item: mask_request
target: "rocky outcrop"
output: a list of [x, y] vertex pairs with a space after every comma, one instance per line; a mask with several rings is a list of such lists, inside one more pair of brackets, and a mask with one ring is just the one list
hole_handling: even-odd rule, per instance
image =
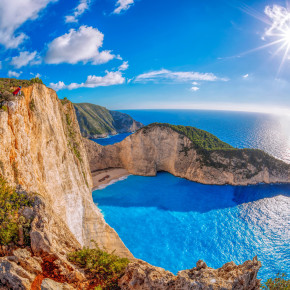
[[207, 150], [198, 148], [194, 142], [184, 135], [165, 125], [159, 124], [155, 124], [141, 129], [128, 137], [120, 143], [103, 147], [89, 140], [84, 141], [87, 149], [91, 171], [95, 171], [108, 168], [123, 168], [132, 174], [146, 176], [155, 176], [158, 171], [165, 171], [177, 176], [193, 181], [206, 184], [219, 184], [244, 185], [262, 183], [290, 183], [290, 165], [280, 161], [260, 150], [244, 149], [235, 149]]
[[[82, 139], [73, 106], [70, 102], [59, 100], [55, 92], [38, 83], [23, 89], [23, 96], [5, 103], [5, 110], [0, 110], [0, 172], [10, 184], [19, 187], [22, 192], [33, 193], [35, 197], [34, 207], [23, 208], [22, 215], [31, 221], [30, 246], [7, 250], [5, 245], [0, 251], [0, 289], [88, 289], [93, 288], [85, 272], [68, 261], [67, 254], [84, 246], [91, 246], [91, 240], [97, 242], [99, 247], [123, 257], [127, 257], [134, 261], [133, 256], [124, 245], [115, 231], [106, 224], [102, 215], [93, 202], [91, 193], [92, 183], [88, 159], [84, 143], [92, 157], [90, 161], [92, 168], [122, 167], [126, 165], [131, 171], [143, 174], [153, 174], [158, 170], [169, 169], [172, 161], [168, 151], [190, 143], [178, 135], [174, 143], [162, 130], [157, 132], [158, 140], [154, 143], [150, 138], [155, 138], [154, 134], [144, 142], [141, 131], [137, 133], [136, 145], [141, 147], [136, 151], [131, 143], [133, 136], [122, 145], [105, 148]], [[176, 277], [170, 273], [141, 261], [129, 266], [120, 282], [120, 287], [124, 289], [178, 289], [195, 289], [190, 286], [197, 282], [214, 288], [216, 282], [207, 279], [212, 275], [219, 285], [233, 286], [242, 284], [253, 287], [257, 285], [256, 274], [259, 264], [254, 266], [250, 262], [241, 268], [230, 263], [226, 268], [236, 269], [223, 271], [202, 267], [199, 262], [196, 270], [183, 271]], [[137, 169], [135, 161], [140, 153], [142, 157], [138, 162], [144, 161], [144, 165]], [[157, 146], [158, 142], [166, 147], [163, 156]], [[247, 289], [239, 287], [230, 289]], [[169, 165], [165, 161], [169, 157]]]
[[108, 110], [104, 107], [99, 106], [94, 104], [84, 103], [74, 104], [75, 109], [81, 132], [84, 137], [94, 139], [99, 138], [103, 138], [109, 135], [115, 135], [117, 134], [133, 132], [143, 127], [143, 124], [135, 120], [127, 114], [121, 112]]
[[[119, 256], [132, 258], [133, 256], [125, 246], [116, 233], [105, 221], [101, 213], [93, 202], [91, 193], [92, 183], [88, 161], [73, 106], [70, 102], [61, 102], [54, 91], [41, 84], [37, 84], [22, 89], [23, 95], [16, 100], [5, 103], [7, 110], [0, 110], [0, 172], [11, 185], [17, 186], [28, 192], [38, 195], [33, 211], [33, 217], [32, 228], [30, 233], [32, 254], [42, 258], [48, 257], [53, 260], [52, 263], [58, 263], [58, 269], [73, 269], [66, 260], [66, 254], [83, 246], [91, 246], [92, 240], [96, 242], [102, 248], [111, 252], [115, 250]], [[31, 289], [27, 285], [32, 282], [36, 274], [27, 269], [20, 263], [14, 263], [15, 258], [1, 258], [2, 267], [5, 271], [5, 277], [15, 277], [13, 273], [20, 274], [20, 280], [26, 281], [20, 289]], [[5, 280], [8, 286], [10, 280]], [[22, 273], [19, 267], [24, 269]]]
[[251, 260], [245, 262], [241, 265], [237, 265], [232, 262], [227, 263], [218, 269], [214, 269], [207, 267], [206, 263], [202, 261], [198, 261], [195, 268], [178, 272], [177, 277], [170, 272], [160, 268], [152, 266], [142, 261], [139, 261], [132, 263], [127, 267], [125, 275], [119, 280], [119, 286], [124, 290], [147, 290], [156, 289], [161, 290], [170, 289], [174, 290], [181, 289], [190, 289], [194, 290], [207, 289], [211, 289], [216, 290], [220, 289], [227, 290], [249, 290], [260, 289], [260, 280], [257, 279], [257, 273], [261, 266], [261, 264], [256, 257], [251, 261]]

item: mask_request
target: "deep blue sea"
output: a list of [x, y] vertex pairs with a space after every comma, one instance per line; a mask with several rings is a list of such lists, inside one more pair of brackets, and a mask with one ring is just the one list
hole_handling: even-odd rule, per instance
[[[240, 263], [257, 255], [263, 265], [258, 276], [264, 280], [280, 272], [290, 273], [290, 185], [224, 186], [203, 185], [179, 178], [163, 172], [154, 177], [130, 176], [126, 179], [115, 183], [103, 189], [94, 191], [93, 198], [103, 213], [106, 220], [117, 232], [125, 244], [135, 257], [145, 260], [154, 265], [162, 267], [175, 273], [180, 270], [192, 268], [199, 259], [203, 259], [210, 267], [217, 268], [229, 261]], [[173, 124], [190, 125], [206, 130], [216, 135], [222, 140], [236, 147], [242, 148], [246, 147], [262, 149], [286, 162], [290, 162], [290, 118], [280, 116], [252, 113], [186, 110], [132, 110], [126, 112], [135, 119], [145, 124], [156, 122], [167, 122]], [[105, 139], [98, 139], [97, 142], [103, 145], [113, 144], [125, 138], [129, 134], [121, 134]]]

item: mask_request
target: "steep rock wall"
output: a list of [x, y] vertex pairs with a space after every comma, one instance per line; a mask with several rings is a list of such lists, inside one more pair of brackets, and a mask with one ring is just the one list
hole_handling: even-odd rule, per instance
[[[73, 107], [70, 102], [62, 104], [54, 91], [40, 84], [36, 84], [23, 89], [24, 96], [15, 101], [7, 103], [8, 111], [0, 110], [0, 170], [6, 179], [12, 184], [20, 184], [25, 190], [39, 194], [51, 210], [51, 216], [46, 217], [47, 223], [59, 218], [71, 232], [79, 244], [89, 246], [92, 240], [96, 241], [100, 246], [110, 251], [115, 250], [119, 255], [133, 257], [119, 238], [116, 232], [106, 224], [101, 213], [93, 203], [91, 194], [92, 182], [86, 154]], [[49, 225], [46, 230], [49, 231]]]
[[259, 150], [225, 150], [201, 151], [196, 148], [191, 140], [168, 127], [157, 125], [148, 128], [146, 127], [131, 135], [120, 143], [103, 147], [89, 140], [85, 140], [86, 148], [88, 153], [90, 165], [92, 171], [117, 167], [124, 168], [132, 174], [146, 176], [155, 176], [158, 171], [166, 171], [176, 176], [188, 179], [197, 182], [207, 184], [221, 184], [244, 185], [262, 183], [290, 183], [290, 165], [283, 162]]

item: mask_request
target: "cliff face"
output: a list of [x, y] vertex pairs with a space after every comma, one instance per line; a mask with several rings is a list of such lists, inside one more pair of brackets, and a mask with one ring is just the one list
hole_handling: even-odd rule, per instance
[[85, 140], [86, 147], [88, 152], [91, 170], [94, 171], [102, 169], [119, 167], [124, 168], [132, 174], [147, 176], [154, 176], [159, 171], [166, 171], [176, 176], [188, 179], [197, 182], [207, 184], [223, 184], [242, 185], [262, 183], [290, 183], [290, 165], [278, 160], [259, 150], [244, 149], [244, 150], [229, 149], [219, 150], [204, 150], [198, 149], [192, 141], [184, 135], [177, 132], [168, 126], [164, 126], [159, 124], [143, 128], [134, 134], [117, 144], [103, 147], [89, 140]]
[[[91, 240], [95, 240], [99, 245], [111, 251], [115, 250], [121, 256], [132, 256], [119, 238], [115, 231], [106, 224], [102, 215], [94, 204], [91, 196], [92, 181], [86, 154], [73, 106], [70, 102], [62, 104], [54, 91], [39, 83], [23, 89], [24, 96], [19, 98], [15, 101], [7, 104], [8, 111], [0, 110], [0, 166], [3, 176], [12, 184], [16, 185], [20, 184], [23, 189], [30, 192], [35, 192], [40, 195], [44, 203], [46, 217], [40, 218], [42, 222], [42, 234], [52, 238], [49, 242], [49, 247], [53, 245], [57, 246], [56, 238], [62, 236], [64, 240], [68, 237], [67, 242], [77, 246], [90, 245]], [[60, 224], [64, 225], [59, 229]]]
[[134, 120], [133, 118], [126, 114], [116, 111], [111, 111], [103, 107], [97, 105], [86, 103], [82, 103], [78, 104], [74, 104], [76, 112], [82, 135], [88, 138], [100, 138], [105, 137], [109, 135], [114, 135], [120, 133], [124, 133], [133, 132], [143, 127], [143, 124]]

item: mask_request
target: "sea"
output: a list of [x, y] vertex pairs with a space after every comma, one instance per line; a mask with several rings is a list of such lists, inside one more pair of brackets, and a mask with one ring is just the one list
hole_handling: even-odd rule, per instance
[[[161, 172], [155, 177], [144, 177], [131, 175], [104, 188], [93, 192], [93, 199], [101, 210], [108, 224], [115, 229], [125, 244], [135, 257], [146, 261], [153, 265], [164, 268], [176, 274], [180, 270], [193, 268], [201, 258], [209, 267], [218, 268], [230, 261], [240, 264], [256, 255], [262, 264], [258, 277], [264, 281], [280, 273], [290, 274], [290, 185], [277, 184], [248, 186], [225, 186], [204, 185], [179, 178], [165, 172]], [[146, 125], [155, 122], [164, 122], [179, 125], [193, 126], [208, 131], [233, 146], [239, 148], [259, 148], [290, 164], [290, 116], [243, 112], [188, 110], [127, 110], [123, 112]], [[130, 134], [121, 134], [94, 141], [104, 146], [122, 141]]]

